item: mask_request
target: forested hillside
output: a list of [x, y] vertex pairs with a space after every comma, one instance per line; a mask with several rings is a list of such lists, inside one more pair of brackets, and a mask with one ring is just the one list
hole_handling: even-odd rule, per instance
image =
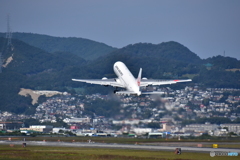
[[[171, 47], [165, 47], [165, 43], [157, 45], [149, 44], [140, 44], [130, 45], [121, 49], [115, 51], [111, 53], [92, 62], [89, 62], [89, 67], [93, 70], [95, 69], [97, 73], [101, 73], [102, 76], [105, 72], [105, 76], [111, 76], [113, 64], [117, 61], [123, 61], [129, 68], [136, 77], [141, 66], [143, 69], [143, 76], [151, 78], [181, 78], [185, 74], [190, 73], [194, 73], [198, 72], [199, 68], [198, 67], [201, 62], [201, 59], [193, 53], [188, 50], [184, 51], [179, 51], [174, 54], [172, 54], [173, 58], [167, 53], [171, 53]], [[174, 44], [178, 44], [178, 46], [183, 46], [175, 42], [168, 42], [169, 45]], [[192, 61], [189, 59], [184, 61], [185, 57], [193, 57]], [[178, 55], [179, 59], [175, 57]], [[191, 63], [195, 61], [198, 63]], [[196, 66], [194, 67], [191, 66]]]
[[[73, 78], [96, 78], [101, 79], [102, 77], [115, 78], [116, 76], [113, 71], [113, 64], [117, 61], [121, 61], [126, 64], [136, 78], [140, 67], [143, 68], [142, 77], [161, 79], [175, 79], [190, 78], [194, 80], [190, 83], [184, 83], [170, 86], [172, 87], [184, 87], [187, 85], [200, 85], [204, 87], [240, 88], [240, 61], [234, 58], [218, 56], [209, 58], [204, 60], [200, 59], [196, 54], [191, 52], [188, 48], [176, 42], [166, 42], [158, 44], [141, 43], [130, 45], [120, 49], [115, 49], [111, 52], [91, 60], [86, 60], [77, 55], [72, 52], [64, 50], [55, 51], [51, 53], [43, 49], [38, 48], [19, 40], [13, 39], [12, 41], [13, 47], [6, 47], [7, 39], [0, 37], [0, 48], [2, 53], [3, 63], [5, 65], [8, 58], [12, 56], [12, 61], [6, 66], [2, 68], [2, 73], [0, 73], [0, 110], [5, 111], [9, 111], [17, 113], [30, 113], [34, 110], [34, 106], [32, 106], [30, 97], [25, 97], [18, 95], [20, 88], [24, 88], [36, 90], [48, 90], [67, 91], [73, 93], [77, 92], [82, 94], [97, 93], [107, 94], [113, 91], [113, 88], [70, 81]], [[66, 43], [71, 44], [73, 39], [66, 39]], [[49, 45], [52, 46], [58, 42], [54, 41], [52, 44], [49, 40]], [[37, 39], [32, 39], [32, 41], [41, 42]], [[65, 42], [59, 42], [59, 45]]]
[[58, 90], [65, 91], [65, 86], [71, 86], [71, 77], [67, 74], [70, 68], [74, 68], [86, 63], [83, 59], [73, 54], [69, 53], [47, 53], [46, 51], [36, 48], [25, 43], [21, 41], [15, 40], [12, 41], [14, 47], [13, 49], [4, 47], [3, 46], [7, 40], [4, 38], [0, 38], [0, 48], [4, 48], [2, 57], [5, 65], [7, 60], [10, 56], [13, 59], [7, 66], [2, 68], [2, 73], [0, 73], [0, 110], [6, 110], [14, 112], [24, 112], [31, 107], [31, 100], [28, 96], [27, 98], [17, 95], [21, 88], [27, 88], [37, 90]]
[[193, 79], [193, 83], [201, 85], [207, 87], [230, 88], [240, 88], [240, 61], [234, 58], [218, 56], [202, 60], [195, 54], [190, 51], [182, 45], [176, 42], [167, 42], [156, 45], [150, 44], [136, 44], [127, 46], [121, 49], [115, 51], [90, 63], [89, 68], [96, 71], [96, 75], [100, 74], [106, 76], [115, 76], [110, 74], [112, 70], [112, 66], [115, 62], [119, 60], [124, 62], [129, 68], [136, 77], [141, 66], [143, 69], [143, 77], [151, 78], [166, 79], [185, 78], [189, 78]]
[[[51, 53], [57, 52], [59, 51], [72, 53], [87, 60], [92, 60], [109, 53], [112, 51], [116, 50], [116, 48], [114, 48], [103, 43], [101, 43], [94, 41], [82, 38], [68, 37], [70, 38], [56, 37], [51, 36], [29, 33], [13, 33], [13, 39], [18, 39], [24, 42], [36, 47], [44, 50]], [[0, 33], [0, 37], [4, 37], [7, 35], [4, 33]]]

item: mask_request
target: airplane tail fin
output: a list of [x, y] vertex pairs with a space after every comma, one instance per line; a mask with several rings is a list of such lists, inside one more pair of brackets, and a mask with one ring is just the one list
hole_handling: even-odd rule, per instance
[[138, 75], [137, 82], [138, 86], [140, 86], [142, 73], [142, 69], [141, 67]]

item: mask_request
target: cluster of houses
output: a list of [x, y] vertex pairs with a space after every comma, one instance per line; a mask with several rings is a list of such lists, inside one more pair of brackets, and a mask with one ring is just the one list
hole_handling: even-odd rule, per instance
[[[68, 93], [48, 98], [46, 102], [39, 104], [34, 115], [18, 115], [7, 112], [0, 112], [0, 130], [22, 128], [22, 130], [36, 130], [41, 131], [41, 129], [33, 126], [28, 129], [24, 127], [24, 123], [13, 125], [9, 128], [6, 120], [11, 120], [17, 122], [21, 122], [22, 119], [27, 119], [32, 118], [37, 120], [42, 123], [43, 122], [55, 123], [60, 120], [68, 124], [70, 128], [80, 135], [83, 132], [93, 133], [99, 131], [105, 131], [109, 134], [115, 132], [119, 134], [128, 133], [132, 133], [136, 135], [141, 135], [152, 133], [149, 135], [156, 135], [159, 131], [162, 135], [171, 133], [172, 136], [197, 136], [207, 132], [210, 135], [221, 136], [231, 132], [238, 135], [240, 132], [240, 124], [223, 124], [219, 125], [206, 123], [207, 124], [192, 124], [184, 126], [181, 125], [181, 120], [188, 119], [193, 120], [197, 118], [223, 117], [228, 118], [233, 121], [240, 117], [240, 95], [234, 94], [235, 93], [240, 92], [240, 89], [231, 89], [213, 88], [201, 89], [197, 86], [193, 87], [186, 87], [180, 90], [174, 90], [170, 88], [153, 88], [151, 89], [161, 91], [164, 95], [139, 96], [119, 96], [120, 106], [119, 113], [114, 117], [104, 117], [100, 115], [91, 116], [86, 114], [84, 108], [85, 104], [98, 99], [107, 100], [112, 96], [97, 94], [82, 96], [76, 95], [74, 96]], [[149, 128], [148, 124], [157, 122], [160, 126], [153, 128]], [[42, 132], [54, 132], [52, 127], [52, 131], [44, 129], [42, 129]], [[92, 130], [88, 131], [90, 127]]]
[[60, 119], [64, 119], [66, 117], [77, 117], [82, 114], [82, 112], [84, 108], [84, 102], [83, 104], [80, 100], [75, 97], [74, 97], [69, 94], [64, 94], [66, 95], [63, 95], [56, 97], [49, 98], [47, 101], [41, 104], [36, 108], [36, 112], [32, 118], [37, 119], [42, 123], [43, 122], [47, 122], [56, 123], [57, 121], [56, 114]]

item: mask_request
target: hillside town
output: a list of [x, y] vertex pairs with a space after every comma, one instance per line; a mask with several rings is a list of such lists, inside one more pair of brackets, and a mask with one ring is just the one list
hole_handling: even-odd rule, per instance
[[[86, 95], [72, 95], [66, 92], [52, 97], [48, 97], [46, 101], [37, 106], [35, 114], [31, 115], [26, 115], [22, 114], [18, 115], [4, 111], [0, 112], [0, 130], [20, 130], [23, 134], [32, 131], [46, 133], [57, 133], [61, 131], [70, 131], [77, 135], [83, 136], [104, 135], [112, 135], [117, 136], [128, 133], [137, 136], [145, 135], [152, 136], [165, 136], [168, 134], [173, 137], [186, 136], [199, 136], [206, 134], [213, 136], [225, 136], [230, 133], [233, 135], [240, 135], [240, 123], [233, 123], [240, 118], [240, 98], [239, 94], [240, 89], [209, 88], [203, 89], [198, 86], [190, 87], [188, 86], [183, 89], [178, 90], [174, 90], [168, 87], [164, 88], [150, 88], [153, 90], [158, 90], [164, 94], [158, 95], [136, 96], [127, 96], [105, 95], [98, 94]], [[103, 116], [102, 112], [95, 113], [93, 110], [91, 113], [86, 111], [87, 106], [91, 106], [94, 101], [99, 100], [105, 102], [113, 99], [119, 102], [118, 113], [111, 113], [113, 116]], [[203, 123], [193, 123], [183, 124], [187, 120], [193, 122], [200, 118], [215, 118], [213, 117], [226, 118], [230, 121], [219, 124], [215, 123], [211, 123], [207, 121]], [[43, 124], [49, 125], [35, 125], [27, 126], [23, 123], [29, 119], [34, 119]], [[67, 125], [66, 126], [52, 127], [59, 121]]]

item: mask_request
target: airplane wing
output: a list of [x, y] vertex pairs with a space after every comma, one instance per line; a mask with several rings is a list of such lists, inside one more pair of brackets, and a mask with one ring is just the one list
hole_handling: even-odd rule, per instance
[[119, 87], [124, 88], [124, 86], [119, 79], [116, 78], [112, 79], [102, 78], [104, 79], [71, 79], [74, 81], [83, 82], [93, 84], [97, 84], [107, 86]]
[[191, 79], [179, 80], [163, 80], [151, 79], [147, 79], [143, 78], [141, 81], [140, 86], [142, 87], [146, 86], [144, 87], [151, 85], [160, 85], [173, 84], [181, 82], [187, 82], [192, 81]]

